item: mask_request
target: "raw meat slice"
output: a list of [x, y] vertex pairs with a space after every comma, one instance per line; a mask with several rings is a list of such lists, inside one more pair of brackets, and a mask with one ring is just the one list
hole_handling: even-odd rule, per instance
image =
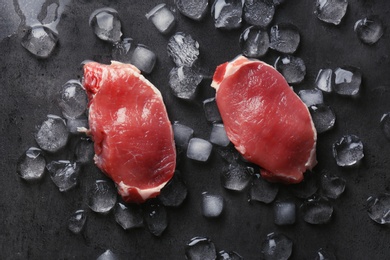
[[216, 101], [229, 138], [239, 152], [249, 161], [262, 167], [261, 175], [271, 181], [279, 181], [287, 183], [297, 183], [303, 180], [303, 173], [308, 169], [312, 169], [316, 164], [316, 142], [317, 134], [309, 112], [305, 105], [289, 86], [281, 74], [272, 67], [258, 60], [250, 60], [240, 55], [235, 60], [223, 64], [217, 67], [211, 86], [216, 89]]
[[156, 197], [162, 188], [172, 177], [176, 166], [176, 153], [173, 138], [173, 132], [160, 91], [141, 75], [139, 70], [132, 65], [114, 62], [110, 65], [105, 65], [94, 62], [90, 62], [84, 65], [84, 86], [88, 94], [90, 102], [89, 107], [89, 115], [90, 133], [94, 141], [95, 156], [94, 158], [96, 165], [116, 183], [119, 193], [126, 202], [133, 202], [140, 203], [149, 198]]

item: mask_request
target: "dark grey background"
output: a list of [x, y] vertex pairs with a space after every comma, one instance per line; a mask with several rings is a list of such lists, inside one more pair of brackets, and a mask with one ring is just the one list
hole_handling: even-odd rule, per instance
[[[299, 216], [295, 225], [287, 227], [278, 227], [273, 224], [272, 206], [258, 203], [250, 204], [247, 200], [247, 191], [237, 194], [225, 191], [220, 185], [219, 176], [224, 164], [214, 149], [210, 163], [202, 164], [183, 159], [178, 165], [189, 188], [189, 195], [183, 206], [177, 209], [168, 209], [170, 225], [159, 239], [142, 229], [126, 232], [115, 222], [112, 214], [103, 216], [89, 212], [85, 230], [78, 236], [67, 230], [67, 217], [80, 207], [87, 210], [85, 194], [90, 184], [103, 176], [93, 164], [84, 168], [77, 188], [65, 193], [60, 193], [47, 174], [40, 183], [28, 184], [21, 180], [15, 172], [17, 159], [28, 147], [36, 145], [34, 140], [35, 126], [40, 124], [48, 113], [60, 115], [56, 100], [60, 88], [67, 80], [81, 77], [80, 62], [86, 59], [109, 62], [112, 46], [95, 37], [88, 25], [89, 14], [97, 8], [108, 6], [118, 10], [121, 19], [124, 36], [132, 38], [151, 47], [159, 57], [154, 72], [146, 77], [161, 90], [171, 119], [192, 127], [197, 137], [208, 139], [211, 129], [203, 114], [201, 101], [214, 95], [209, 79], [203, 82], [195, 101], [188, 103], [177, 99], [169, 91], [167, 75], [174, 64], [165, 53], [168, 36], [162, 36], [144, 16], [153, 7], [162, 1], [109, 0], [101, 1], [75, 0], [65, 9], [58, 27], [60, 36], [59, 45], [48, 60], [37, 60], [20, 45], [23, 27], [19, 27], [20, 20], [9, 2], [0, 4], [0, 31], [11, 36], [0, 39], [0, 164], [0, 259], [94, 259], [108, 248], [124, 259], [184, 259], [184, 246], [193, 236], [207, 236], [213, 240], [218, 249], [235, 250], [246, 259], [259, 259], [261, 243], [269, 232], [282, 232], [294, 241], [292, 259], [312, 259], [320, 247], [334, 251], [338, 259], [388, 259], [390, 255], [390, 230], [371, 221], [365, 211], [365, 201], [369, 195], [390, 191], [389, 162], [390, 142], [386, 140], [379, 127], [379, 121], [383, 113], [390, 111], [390, 58], [390, 38], [387, 28], [381, 40], [373, 46], [364, 45], [357, 38], [353, 30], [354, 22], [368, 15], [377, 14], [386, 26], [390, 25], [390, 1], [349, 0], [348, 12], [339, 26], [325, 24], [315, 17], [313, 0], [290, 0], [278, 7], [273, 23], [291, 22], [301, 30], [301, 43], [296, 55], [304, 59], [307, 67], [307, 74], [304, 82], [295, 87], [296, 91], [312, 87], [319, 69], [350, 65], [362, 68], [363, 84], [360, 97], [353, 99], [340, 97], [335, 94], [325, 95], [325, 102], [333, 107], [338, 118], [335, 129], [318, 137], [318, 166], [314, 169], [318, 175], [323, 169], [347, 179], [346, 192], [334, 203], [334, 216], [329, 224], [321, 226], [308, 225]], [[218, 64], [231, 59], [240, 53], [238, 39], [246, 24], [240, 29], [232, 31], [216, 30], [209, 15], [203, 22], [193, 22], [176, 12], [177, 24], [174, 30], [189, 33], [200, 43], [201, 63], [212, 72]], [[337, 167], [331, 153], [331, 144], [345, 134], [357, 134], [363, 142], [366, 156], [361, 167], [348, 171]], [[200, 194], [204, 191], [224, 194], [226, 201], [224, 216], [217, 220], [204, 219], [200, 212]], [[271, 50], [263, 60], [272, 64], [279, 55]], [[65, 152], [55, 158], [71, 158], [72, 152]], [[278, 198], [291, 196], [283, 187]], [[165, 1], [172, 7], [174, 1]]]

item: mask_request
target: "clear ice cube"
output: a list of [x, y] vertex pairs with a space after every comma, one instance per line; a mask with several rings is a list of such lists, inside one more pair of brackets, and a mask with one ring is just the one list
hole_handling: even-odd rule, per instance
[[263, 242], [261, 246], [261, 251], [263, 258], [263, 259], [270, 260], [287, 260], [291, 256], [293, 243], [292, 240], [283, 234], [279, 233], [275, 233], [271, 232], [273, 233], [268, 234], [266, 239]]
[[58, 35], [49, 28], [43, 25], [37, 25], [28, 28], [26, 32], [21, 41], [21, 45], [31, 53], [37, 57], [44, 59], [49, 57], [52, 53], [56, 46], [58, 41]]
[[229, 190], [238, 191], [242, 191], [247, 187], [251, 180], [254, 173], [254, 169], [251, 167], [247, 166], [243, 166], [236, 163], [229, 165], [229, 169], [226, 171], [222, 171], [221, 174], [221, 182], [223, 187]]
[[331, 107], [324, 104], [320, 104], [318, 105], [313, 105], [309, 107], [309, 110], [314, 124], [318, 134], [320, 134], [332, 129], [334, 127], [336, 119], [335, 113], [334, 113], [332, 108]]
[[114, 9], [110, 8], [101, 8], [94, 11], [90, 16], [89, 20], [89, 24], [92, 28], [96, 36], [102, 40], [107, 41], [114, 43], [119, 42], [122, 35], [121, 28], [121, 22], [119, 18], [118, 12]]
[[230, 141], [225, 130], [225, 128], [223, 124], [213, 124], [213, 125], [210, 136], [210, 142], [217, 145], [225, 147], [229, 145]]
[[176, 7], [177, 7], [180, 13], [189, 18], [198, 21], [202, 20], [205, 16], [207, 12], [208, 8], [208, 0], [175, 0]]
[[323, 104], [323, 94], [321, 90], [317, 89], [306, 89], [304, 90], [300, 90], [298, 94], [300, 98], [306, 105], [308, 107], [315, 105]]
[[143, 72], [147, 74], [151, 73], [155, 65], [157, 58], [156, 54], [152, 51], [151, 52], [150, 48], [142, 44], [138, 44], [131, 56], [131, 64], [132, 64], [136, 67]]
[[316, 9], [317, 17], [321, 20], [327, 23], [331, 23], [337, 25], [340, 23], [345, 14], [347, 10], [348, 2], [347, 0], [317, 0], [316, 5]]
[[210, 98], [203, 101], [203, 107], [207, 121], [212, 122], [221, 122], [222, 120], [217, 104], [215, 98]]
[[344, 191], [346, 186], [346, 182], [343, 178], [333, 175], [325, 173], [326, 174], [322, 174], [320, 182], [321, 191], [323, 196], [333, 199], [337, 199]]
[[279, 185], [275, 183], [271, 183], [261, 178], [259, 174], [256, 174], [252, 182], [252, 184], [250, 188], [249, 197], [251, 201], [257, 201], [262, 202], [267, 204], [273, 202], [276, 197], [277, 194], [279, 190]]
[[276, 201], [274, 205], [274, 223], [277, 225], [291, 225], [295, 223], [296, 217], [296, 207], [294, 202], [286, 200], [287, 201]]
[[85, 211], [83, 210], [77, 210], [69, 217], [68, 222], [68, 228], [71, 232], [75, 234], [79, 234], [83, 229], [86, 222], [87, 216]]
[[194, 130], [191, 128], [178, 122], [174, 122], [174, 124], [172, 125], [174, 136], [175, 143], [178, 148], [182, 150], [183, 150], [187, 149], [189, 141], [193, 136]]
[[166, 5], [167, 4], [159, 4], [156, 6], [145, 15], [147, 19], [151, 21], [160, 33], [167, 34], [172, 31], [173, 27], [174, 27], [176, 22], [175, 18], [173, 14]]
[[133, 40], [132, 38], [124, 38], [123, 40], [118, 42], [114, 44], [112, 52], [112, 56], [113, 60], [118, 61], [124, 63], [131, 63], [131, 59]]
[[367, 211], [370, 218], [374, 221], [380, 224], [390, 224], [390, 194], [384, 193], [379, 194], [374, 196], [370, 196], [367, 200]]
[[85, 164], [93, 161], [94, 153], [94, 144], [90, 138], [80, 138], [76, 146], [75, 151], [76, 162], [80, 163], [81, 164]]
[[107, 250], [96, 259], [97, 260], [119, 260], [119, 259], [112, 251], [108, 249], [109, 250]]
[[109, 212], [115, 205], [117, 200], [117, 194], [115, 189], [112, 184], [104, 180], [98, 180], [89, 188], [87, 195], [88, 200], [87, 203], [90, 209], [95, 212], [104, 214]]
[[306, 172], [303, 181], [297, 184], [288, 185], [291, 192], [295, 197], [303, 199], [306, 199], [310, 197], [317, 192], [318, 188], [316, 179], [314, 177], [314, 173], [312, 172]]
[[300, 41], [300, 34], [297, 27], [290, 23], [283, 23], [272, 26], [270, 30], [270, 48], [282, 53], [286, 53], [290, 54], [294, 53], [297, 49], [299, 45]]
[[175, 67], [170, 71], [169, 76], [169, 84], [171, 88], [172, 92], [176, 97], [187, 100], [194, 98], [198, 87], [203, 78], [204, 77], [191, 67], [183, 66]]
[[380, 126], [382, 130], [383, 133], [388, 140], [390, 140], [390, 112], [383, 114], [380, 121]]
[[319, 89], [323, 91], [328, 93], [332, 92], [333, 86], [332, 78], [333, 72], [331, 69], [320, 69], [317, 75], [315, 82], [315, 86]]
[[236, 252], [232, 251], [228, 251], [222, 250], [218, 252], [218, 260], [241, 260], [244, 258]]
[[168, 42], [167, 48], [168, 54], [173, 60], [177, 67], [184, 66], [191, 67], [198, 58], [199, 54], [199, 43], [192, 38], [191, 35], [180, 32], [178, 32], [170, 38]]
[[205, 237], [195, 237], [190, 240], [190, 242], [186, 245], [185, 252], [186, 259], [191, 260], [207, 260], [216, 259], [217, 257], [216, 249], [214, 244], [209, 238]]
[[269, 37], [267, 31], [264, 30], [253, 26], [251, 26], [246, 29], [243, 32], [240, 36], [240, 38], [239, 42], [242, 54], [247, 57], [252, 58], [258, 58], [263, 56], [267, 53], [269, 46]]
[[59, 189], [60, 192], [64, 192], [76, 186], [78, 181], [78, 177], [80, 173], [80, 167], [78, 163], [73, 163], [69, 161], [65, 160], [60, 160], [58, 161], [53, 161], [48, 164], [47, 163], [46, 169], [47, 168], [51, 176], [51, 178], [54, 183]]
[[212, 149], [212, 145], [209, 141], [199, 138], [192, 138], [189, 142], [187, 150], [187, 157], [194, 160], [198, 161], [205, 162], [209, 159]]
[[143, 206], [144, 220], [149, 231], [149, 232], [155, 236], [161, 236], [164, 231], [167, 227], [168, 225], [168, 221], [167, 212], [164, 206], [156, 200], [148, 200]]
[[371, 16], [366, 18], [358, 20], [355, 24], [354, 29], [358, 37], [363, 43], [371, 45], [375, 43], [382, 37], [384, 32], [384, 28], [382, 22], [378, 17], [374, 16]]
[[336, 160], [337, 165], [344, 167], [347, 166], [354, 166], [358, 164], [362, 160], [364, 156], [363, 149], [363, 144], [358, 136], [354, 135], [345, 135], [338, 141], [333, 144], [333, 155]]
[[181, 178], [181, 176], [180, 172], [176, 171], [175, 171], [174, 175], [168, 183], [162, 188], [160, 193], [158, 197], [161, 202], [164, 206], [174, 207], [178, 207], [179, 206], [183, 203], [187, 196], [188, 192], [187, 188], [185, 184]]
[[84, 114], [87, 108], [88, 100], [86, 92], [81, 84], [79, 80], [70, 80], [64, 84], [60, 92], [59, 105], [62, 111], [62, 115], [67, 119], [74, 119], [78, 118]]
[[243, 11], [244, 11], [244, 19], [247, 23], [264, 28], [268, 26], [271, 22], [275, 13], [275, 7], [272, 1], [266, 0], [245, 0]]
[[286, 56], [282, 56], [278, 57], [275, 63], [274, 67], [285, 77], [286, 81], [290, 84], [294, 84], [301, 83], [303, 80], [306, 74], [306, 67], [304, 62], [301, 58], [292, 56], [290, 55], [284, 55]]
[[65, 147], [68, 141], [69, 133], [67, 129], [65, 121], [60, 117], [53, 115], [48, 115], [47, 120], [43, 122], [35, 136], [35, 139], [40, 148], [48, 152], [54, 153], [60, 150]]
[[325, 224], [329, 222], [332, 216], [333, 212], [333, 207], [329, 201], [327, 199], [315, 196], [308, 199], [302, 204], [300, 208], [304, 221], [311, 224]]
[[342, 68], [338, 68], [334, 71], [335, 75], [335, 79], [334, 90], [337, 93], [341, 95], [348, 96], [355, 96], [359, 93], [362, 79], [362, 75], [359, 69], [358, 69], [354, 67], [346, 67]]
[[89, 128], [88, 118], [78, 118], [76, 119], [67, 119], [66, 122], [66, 126], [70, 134], [76, 135], [85, 134], [85, 132], [84, 130]]
[[17, 163], [17, 172], [19, 176], [23, 179], [27, 181], [33, 181], [41, 179], [45, 171], [46, 163], [46, 161], [43, 153], [41, 149], [35, 147], [31, 147], [20, 156]]
[[117, 203], [117, 204], [114, 208], [114, 214], [116, 222], [125, 230], [141, 227], [143, 226], [143, 219], [140, 208], [136, 205], [131, 205], [127, 206], [121, 203]]
[[211, 10], [212, 14], [212, 18], [214, 19], [214, 24], [216, 28], [223, 29], [235, 29], [240, 27], [242, 22], [243, 8], [243, 4], [242, 0], [228, 0], [230, 1], [222, 0], [215, 0]]
[[222, 213], [224, 206], [224, 201], [222, 196], [220, 195], [210, 194], [206, 192], [202, 192], [202, 212], [203, 216], [210, 218], [219, 217]]
[[337, 259], [333, 252], [328, 251], [321, 248], [316, 252], [316, 258], [315, 256], [314, 260], [337, 260]]

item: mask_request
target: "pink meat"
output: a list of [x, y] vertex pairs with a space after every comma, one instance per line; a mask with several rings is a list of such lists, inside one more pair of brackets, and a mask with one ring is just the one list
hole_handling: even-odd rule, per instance
[[89, 115], [90, 132], [94, 141], [95, 155], [94, 159], [97, 166], [116, 183], [118, 191], [125, 201], [140, 203], [159, 194], [160, 190], [172, 177], [175, 169], [176, 161], [176, 155], [171, 124], [168, 118], [161, 94], [151, 83], [142, 76], [137, 68], [131, 65], [114, 62], [110, 65], [104, 65], [93, 62], [84, 65], [84, 86], [90, 98]]
[[317, 134], [309, 112], [305, 105], [289, 86], [281, 74], [272, 67], [258, 60], [250, 60], [241, 56], [230, 62], [218, 66], [213, 79], [212, 85], [216, 90], [216, 101], [229, 138], [236, 148], [247, 160], [256, 164], [263, 168], [261, 172], [262, 176], [271, 181], [279, 181], [287, 183], [297, 183], [303, 180], [303, 174], [306, 170], [311, 169], [316, 165], [316, 142]]

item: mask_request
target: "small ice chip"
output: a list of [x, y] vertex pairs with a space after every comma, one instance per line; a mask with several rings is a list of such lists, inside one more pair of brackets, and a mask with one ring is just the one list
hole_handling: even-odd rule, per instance
[[203, 101], [203, 106], [205, 114], [207, 121], [212, 122], [221, 122], [222, 120], [217, 104], [215, 98], [210, 98]]
[[81, 84], [79, 80], [70, 80], [64, 84], [60, 92], [59, 105], [62, 111], [62, 115], [67, 119], [74, 119], [78, 118], [84, 114], [87, 108], [88, 102], [88, 98], [86, 92]]
[[379, 194], [374, 196], [370, 196], [367, 200], [367, 211], [370, 218], [374, 221], [380, 224], [390, 224], [390, 194], [384, 193]]
[[218, 260], [242, 260], [243, 258], [242, 256], [237, 253], [233, 251], [228, 251], [222, 250], [218, 252]]
[[276, 201], [274, 205], [274, 223], [277, 225], [291, 225], [295, 223], [296, 217], [296, 207], [294, 202], [292, 201]]
[[169, 84], [171, 88], [173, 94], [177, 97], [182, 99], [187, 100], [194, 98], [198, 87], [203, 78], [204, 77], [191, 67], [182, 66], [180, 67], [176, 67], [171, 70], [169, 74]]
[[323, 174], [321, 177], [320, 185], [322, 193], [322, 195], [332, 199], [336, 199], [344, 192], [346, 184], [346, 182], [344, 179], [334, 175], [327, 174]]
[[248, 23], [256, 26], [265, 28], [266, 27], [270, 24], [273, 19], [273, 17], [275, 13], [275, 7], [272, 1], [266, 0], [244, 0], [244, 20]]
[[286, 81], [290, 84], [294, 84], [301, 83], [303, 80], [306, 74], [306, 67], [304, 62], [301, 58], [292, 56], [290, 55], [284, 55], [286, 56], [282, 56], [278, 57], [275, 63], [274, 67], [285, 77]]
[[309, 107], [309, 110], [314, 124], [318, 134], [320, 134], [332, 129], [334, 127], [336, 119], [335, 113], [334, 113], [332, 108], [329, 106], [322, 104], [318, 104], [320, 105], [313, 105]]
[[99, 256], [96, 260], [119, 260], [119, 258], [110, 250], [106, 250], [104, 253]]
[[210, 136], [210, 142], [217, 145], [221, 146], [226, 147], [230, 142], [229, 138], [228, 138], [223, 124], [213, 124], [213, 125]]
[[229, 169], [226, 171], [221, 172], [221, 182], [223, 187], [229, 190], [238, 191], [242, 191], [247, 187], [250, 182], [254, 173], [254, 169], [252, 167], [244, 166], [235, 163], [229, 165]]
[[54, 183], [59, 189], [60, 192], [64, 192], [76, 186], [78, 178], [80, 171], [80, 167], [78, 163], [73, 163], [69, 161], [65, 160], [60, 160], [58, 161], [53, 161], [49, 163], [46, 167], [50, 173], [51, 177], [51, 178]]
[[46, 162], [45, 158], [41, 149], [35, 147], [31, 147], [20, 156], [17, 163], [17, 172], [19, 176], [23, 179], [27, 181], [33, 181], [41, 179], [45, 171], [46, 163]]
[[389, 141], [390, 139], [390, 112], [383, 114], [380, 121], [380, 126], [385, 136]]
[[335, 92], [341, 95], [348, 96], [355, 96], [359, 93], [362, 79], [362, 76], [360, 70], [356, 68], [352, 67], [347, 67], [343, 68], [337, 68], [334, 73], [335, 73], [335, 81], [334, 88]]
[[176, 7], [178, 8], [179, 12], [185, 16], [186, 16], [191, 19], [198, 21], [202, 20], [205, 16], [207, 12], [208, 8], [208, 0], [175, 0]]
[[57, 34], [53, 32], [50, 28], [42, 25], [37, 25], [29, 28], [27, 30], [21, 41], [21, 45], [31, 53], [37, 57], [44, 59], [49, 57], [53, 51], [58, 42], [58, 38]]
[[267, 53], [269, 46], [269, 38], [268, 34], [265, 30], [251, 26], [250, 26], [241, 34], [239, 42], [242, 54], [247, 57], [252, 58], [258, 58], [263, 56]]
[[157, 57], [155, 53], [149, 49], [150, 48], [142, 44], [138, 44], [131, 56], [131, 64], [132, 64], [136, 67], [143, 72], [147, 74], [151, 73], [155, 65]]
[[379, 18], [375, 16], [370, 17], [358, 20], [355, 24], [354, 29], [358, 37], [363, 43], [371, 45], [377, 42], [382, 36], [384, 32], [384, 30], [382, 22]]
[[86, 222], [87, 216], [85, 211], [83, 210], [77, 210], [69, 217], [68, 222], [68, 229], [75, 234], [79, 234], [83, 229]]
[[319, 89], [323, 91], [328, 93], [332, 92], [333, 86], [332, 87], [333, 82], [332, 81], [332, 77], [333, 73], [331, 69], [320, 69], [317, 75], [315, 82], [315, 86]]
[[261, 251], [263, 258], [263, 259], [270, 260], [287, 260], [291, 256], [293, 243], [292, 240], [283, 234], [279, 233], [271, 233], [266, 236], [268, 237], [263, 241], [263, 242], [261, 246]]
[[340, 23], [345, 14], [347, 10], [348, 2], [347, 0], [317, 0], [316, 5], [316, 9], [317, 17], [321, 20], [327, 23], [331, 23], [337, 25]]
[[235, 29], [241, 26], [243, 10], [243, 0], [228, 0], [230, 1], [222, 0], [215, 0], [211, 10], [212, 16], [214, 20], [214, 24], [216, 28], [223, 29]]
[[186, 246], [185, 251], [185, 255], [186, 259], [191, 260], [206, 260], [216, 259], [217, 257], [216, 249], [214, 244], [209, 238], [203, 237], [195, 237], [190, 240], [190, 241]]
[[300, 41], [300, 34], [297, 27], [290, 23], [283, 23], [272, 26], [270, 30], [270, 48], [279, 52], [284, 53], [290, 54], [294, 53], [297, 49], [299, 45]]
[[314, 173], [310, 172], [306, 172], [304, 176], [304, 180], [301, 183], [289, 185], [289, 188], [295, 197], [302, 199], [306, 199], [310, 197], [317, 192], [318, 188], [316, 179], [314, 177]]
[[202, 212], [203, 216], [210, 218], [219, 217], [222, 213], [224, 206], [224, 201], [222, 196], [218, 195], [210, 194], [206, 192], [202, 192]]
[[90, 16], [89, 20], [89, 24], [92, 28], [96, 36], [102, 40], [107, 41], [114, 43], [119, 42], [122, 35], [121, 28], [121, 23], [117, 11], [111, 8], [101, 8], [94, 11]]
[[87, 203], [91, 210], [95, 212], [104, 214], [109, 212], [115, 205], [117, 200], [117, 194], [115, 189], [112, 184], [104, 180], [97, 180], [90, 188], [87, 194], [88, 199]]
[[305, 90], [300, 90], [298, 94], [300, 98], [306, 105], [308, 107], [315, 105], [323, 104], [323, 94], [321, 90], [317, 89], [307, 89]]
[[115, 43], [112, 50], [112, 59], [123, 63], [131, 63], [131, 56], [132, 52], [131, 50], [133, 43], [133, 39], [131, 38], [124, 38], [123, 40]]
[[167, 227], [168, 225], [168, 221], [167, 212], [164, 206], [156, 200], [148, 200], [143, 206], [144, 220], [149, 231], [149, 232], [155, 236], [161, 236], [164, 231]]
[[48, 115], [47, 120], [43, 122], [35, 136], [35, 139], [40, 148], [48, 152], [54, 153], [60, 150], [65, 147], [68, 141], [69, 133], [66, 126], [64, 119], [54, 115]]
[[364, 156], [363, 149], [363, 145], [359, 137], [355, 135], [345, 135], [338, 141], [333, 144], [333, 155], [336, 160], [337, 165], [344, 167], [349, 166], [354, 166], [358, 164], [362, 160]]
[[175, 25], [175, 17], [166, 5], [167, 4], [160, 4], [156, 6], [145, 15], [147, 19], [151, 21], [160, 33], [164, 34], [168, 34], [172, 30]]
[[172, 125], [174, 136], [175, 143], [178, 148], [182, 150], [186, 150], [188, 146], [188, 144], [190, 140], [193, 136], [194, 131], [193, 129], [178, 122], [174, 122], [174, 124]]
[[279, 190], [279, 186], [275, 183], [271, 183], [261, 178], [259, 174], [256, 174], [252, 182], [252, 184], [250, 188], [249, 197], [251, 201], [257, 201], [262, 202], [267, 204], [273, 202], [276, 197], [277, 194]]
[[331, 252], [325, 250], [321, 248], [316, 252], [316, 258], [315, 256], [314, 260], [337, 260], [336, 256]]
[[209, 159], [212, 149], [212, 144], [206, 140], [199, 138], [192, 138], [189, 142], [187, 150], [187, 157], [194, 160], [198, 161], [205, 162]]
[[177, 67], [184, 66], [191, 67], [198, 58], [199, 54], [199, 43], [192, 38], [191, 35], [180, 32], [178, 32], [170, 38], [168, 42], [167, 48], [168, 54], [173, 60]]
[[128, 230], [134, 228], [142, 227], [143, 225], [143, 220], [140, 208], [139, 207], [135, 205], [127, 206], [121, 203], [117, 203], [117, 204], [114, 208], [114, 214], [116, 222], [125, 230]]
[[325, 198], [317, 197], [316, 198], [315, 196], [308, 199], [302, 204], [300, 208], [304, 221], [311, 224], [325, 224], [329, 222], [332, 216], [333, 212], [333, 207], [330, 202], [326, 199]]
[[82, 164], [85, 164], [93, 161], [94, 151], [94, 144], [90, 138], [80, 138], [75, 149], [75, 152], [76, 162], [78, 162]]
[[88, 119], [86, 118], [79, 118], [75, 119], [67, 119], [66, 122], [66, 126], [70, 134], [76, 135], [85, 134], [85, 131], [81, 130], [84, 129], [88, 129], [89, 127]]

